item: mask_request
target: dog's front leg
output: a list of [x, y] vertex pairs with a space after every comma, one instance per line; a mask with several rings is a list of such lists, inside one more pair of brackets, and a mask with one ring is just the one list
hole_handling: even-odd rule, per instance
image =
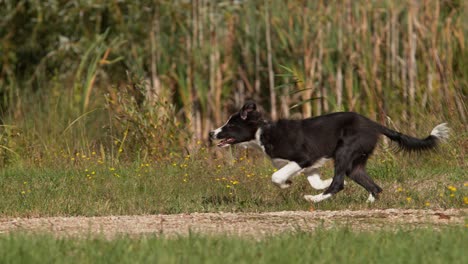
[[272, 175], [272, 182], [274, 183], [279, 187], [283, 189], [290, 187], [291, 183], [288, 178], [290, 178], [301, 171], [303, 169], [298, 163], [294, 162], [288, 162], [287, 164], [277, 171]]
[[312, 188], [313, 188], [317, 190], [322, 190], [327, 188], [331, 185], [332, 179], [332, 178], [327, 179], [323, 180], [321, 179], [319, 174], [316, 172], [312, 174], [308, 176], [307, 175], [307, 179]]

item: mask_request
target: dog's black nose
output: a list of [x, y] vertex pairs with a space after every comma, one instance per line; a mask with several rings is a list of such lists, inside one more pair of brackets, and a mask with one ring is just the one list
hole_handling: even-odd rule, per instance
[[214, 135], [214, 131], [210, 131], [209, 134], [209, 138], [212, 139]]

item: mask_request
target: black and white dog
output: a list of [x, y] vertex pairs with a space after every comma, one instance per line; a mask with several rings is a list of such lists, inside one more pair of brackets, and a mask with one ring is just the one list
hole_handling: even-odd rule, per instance
[[[385, 135], [393, 141], [397, 142], [400, 148], [406, 151], [420, 151], [434, 149], [439, 142], [448, 138], [449, 132], [446, 122], [435, 127], [429, 136], [424, 139], [418, 139], [387, 128], [361, 115], [351, 112], [341, 112], [300, 120], [281, 120], [274, 122], [266, 121], [253, 102], [249, 102], [244, 105], [238, 113], [233, 114], [223, 126], [210, 132], [209, 137], [214, 140], [220, 140], [218, 147], [224, 147], [235, 144], [259, 148], [270, 157], [274, 166], [279, 169], [272, 176], [272, 181], [281, 188], [286, 188], [290, 186], [292, 177], [302, 172], [306, 175], [311, 186], [318, 190], [326, 189], [323, 193], [316, 195], [304, 195], [305, 199], [312, 202], [319, 202], [329, 198], [343, 189], [345, 176], [347, 176], [366, 189], [370, 193], [367, 202], [374, 202], [382, 190], [369, 176], [366, 172], [365, 166], [377, 143], [380, 134]], [[321, 180], [317, 170], [329, 159], [334, 159], [334, 175], [333, 179]]]

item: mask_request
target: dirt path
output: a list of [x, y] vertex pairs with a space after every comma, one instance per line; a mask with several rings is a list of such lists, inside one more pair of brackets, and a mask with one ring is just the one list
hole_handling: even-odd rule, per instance
[[35, 218], [0, 218], [0, 233], [6, 233], [15, 231], [38, 232], [51, 232], [57, 235], [78, 235], [101, 234], [107, 237], [112, 237], [119, 234], [127, 234], [134, 235], [147, 234], [184, 235], [191, 231], [207, 234], [251, 235], [257, 237], [295, 230], [311, 231], [317, 228], [329, 228], [335, 226], [347, 226], [359, 230], [367, 230], [383, 228], [392, 228], [399, 227], [410, 228], [430, 226], [437, 227], [449, 225], [466, 225], [468, 209], [430, 210], [414, 210], [388, 209], [387, 210], [331, 211], [316, 211], [312, 212], [300, 211], [291, 211], [260, 213], [200, 213], [165, 215], [119, 216], [89, 217], [57, 217]]

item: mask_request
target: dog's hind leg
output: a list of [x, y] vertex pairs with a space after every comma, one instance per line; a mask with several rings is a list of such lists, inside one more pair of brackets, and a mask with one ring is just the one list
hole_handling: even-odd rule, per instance
[[349, 177], [357, 183], [363, 187], [369, 192], [369, 196], [367, 200], [367, 202], [373, 203], [378, 197], [379, 193], [383, 191], [382, 190], [372, 179], [367, 173], [365, 169], [364, 164], [358, 164], [357, 167], [356, 165], [348, 176]]

